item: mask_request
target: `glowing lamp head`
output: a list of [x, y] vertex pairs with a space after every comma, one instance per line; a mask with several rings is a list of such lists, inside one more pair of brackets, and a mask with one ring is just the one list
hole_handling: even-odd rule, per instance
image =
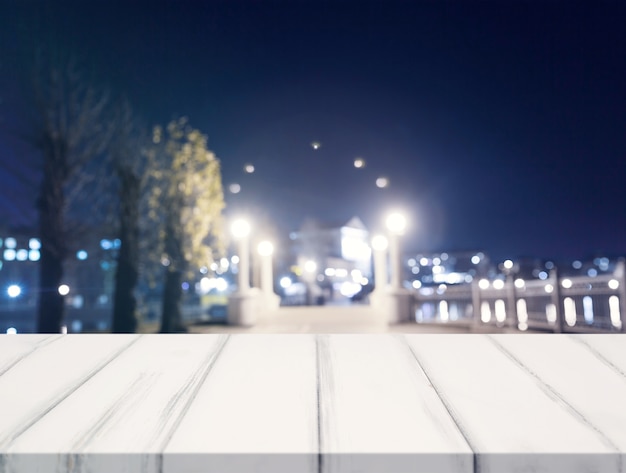
[[232, 234], [236, 239], [240, 239], [244, 238], [248, 236], [250, 232], [250, 224], [246, 220], [240, 219], [236, 219], [233, 223], [231, 227]]
[[401, 213], [394, 212], [389, 215], [386, 220], [386, 226], [388, 230], [392, 233], [397, 234], [402, 234], [406, 228], [407, 221], [405, 217]]
[[273, 244], [269, 241], [263, 241], [258, 244], [258, 245], [257, 249], [260, 255], [263, 256], [269, 256], [273, 254], [274, 248]]
[[372, 240], [372, 246], [374, 250], [379, 251], [383, 251], [387, 249], [388, 243], [388, 241], [386, 237], [382, 235], [376, 235]]
[[305, 262], [304, 267], [305, 271], [309, 273], [311, 273], [315, 272], [317, 268], [317, 264], [313, 260], [309, 260]]

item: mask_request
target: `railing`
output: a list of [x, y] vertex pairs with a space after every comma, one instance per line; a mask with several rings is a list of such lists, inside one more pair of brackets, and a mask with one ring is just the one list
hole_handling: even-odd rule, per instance
[[596, 276], [559, 277], [557, 271], [553, 271], [546, 280], [529, 280], [515, 279], [511, 276], [491, 281], [486, 279], [475, 280], [470, 284], [446, 285], [418, 290], [415, 295], [415, 321], [421, 323], [464, 324], [479, 329], [545, 330], [559, 332], [626, 332], [626, 282], [624, 262], [620, 260], [614, 273]]

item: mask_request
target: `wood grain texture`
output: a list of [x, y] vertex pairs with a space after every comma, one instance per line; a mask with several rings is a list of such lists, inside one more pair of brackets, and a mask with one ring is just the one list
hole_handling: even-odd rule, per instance
[[461, 472], [465, 473], [542, 472], [626, 472], [626, 335], [411, 335], [371, 334], [256, 335], [8, 335], [0, 336], [0, 473], [242, 473], [263, 472], [288, 473]]

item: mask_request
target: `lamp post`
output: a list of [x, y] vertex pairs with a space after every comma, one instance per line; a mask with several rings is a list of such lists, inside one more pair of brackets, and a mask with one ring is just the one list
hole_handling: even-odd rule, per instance
[[258, 245], [257, 250], [260, 257], [261, 266], [260, 271], [260, 284], [262, 296], [264, 304], [264, 310], [267, 312], [278, 309], [280, 302], [280, 297], [274, 293], [272, 262], [272, 257], [274, 249], [273, 244], [269, 241], [265, 240], [260, 242]]
[[400, 246], [400, 237], [404, 234], [407, 224], [406, 217], [398, 212], [390, 213], [385, 221], [388, 232], [389, 257], [390, 261], [391, 276], [390, 283], [379, 303], [384, 310], [388, 311], [388, 319], [389, 323], [400, 323], [407, 322], [412, 319], [413, 299], [413, 294], [409, 291], [402, 287], [402, 266]]
[[370, 297], [371, 306], [378, 308], [382, 308], [383, 303], [383, 298], [388, 286], [388, 272], [386, 259], [387, 255], [386, 251], [388, 247], [388, 239], [382, 235], [377, 235], [372, 240], [372, 245], [374, 260], [374, 272], [375, 288]]
[[235, 325], [252, 326], [256, 322], [259, 291], [258, 289], [250, 287], [250, 259], [249, 244], [250, 224], [245, 220], [239, 219], [234, 221], [231, 227], [231, 231], [236, 241], [239, 255], [238, 290], [230, 295], [228, 302], [228, 312], [227, 319], [230, 324]]

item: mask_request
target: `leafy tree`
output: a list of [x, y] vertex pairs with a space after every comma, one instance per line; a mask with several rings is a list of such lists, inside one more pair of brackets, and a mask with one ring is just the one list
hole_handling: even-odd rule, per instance
[[161, 263], [165, 268], [165, 274], [162, 305], [161, 333], [180, 332], [187, 331], [181, 319], [182, 282], [185, 275], [202, 266], [209, 266], [216, 255], [223, 252], [223, 222], [222, 213], [224, 201], [219, 162], [213, 153], [207, 149], [207, 136], [189, 126], [185, 117], [169, 123], [165, 130], [158, 127], [154, 128], [153, 139], [156, 146], [154, 154], [156, 164], [152, 172], [153, 184], [149, 206], [149, 216], [160, 223], [159, 235], [162, 252]]

